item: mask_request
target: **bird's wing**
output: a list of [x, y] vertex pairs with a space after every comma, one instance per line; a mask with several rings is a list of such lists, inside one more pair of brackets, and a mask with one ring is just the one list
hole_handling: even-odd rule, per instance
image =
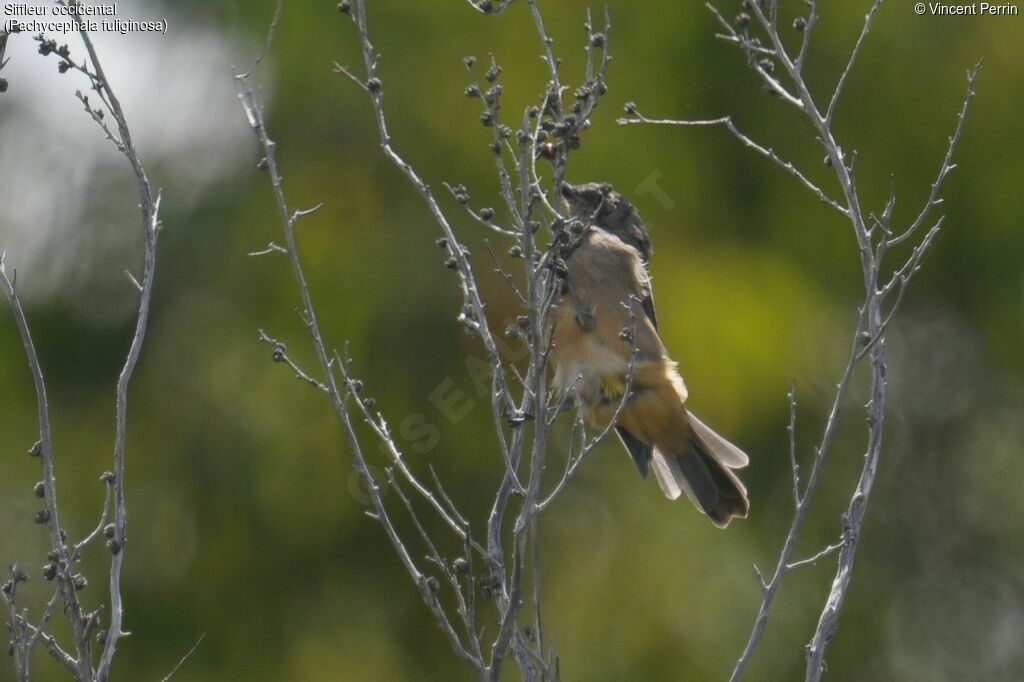
[[649, 466], [652, 455], [652, 448], [646, 445], [637, 438], [630, 432], [620, 425], [616, 425], [615, 430], [620, 440], [627, 451], [631, 455], [638, 470], [642, 477], [646, 479], [648, 475]]
[[656, 330], [658, 326], [653, 297], [653, 289], [648, 284], [646, 294], [642, 300], [642, 306], [644, 311]]

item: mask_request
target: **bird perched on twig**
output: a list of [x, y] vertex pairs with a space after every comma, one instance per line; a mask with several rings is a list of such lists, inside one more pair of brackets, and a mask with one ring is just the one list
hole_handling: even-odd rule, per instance
[[644, 478], [651, 467], [665, 496], [674, 501], [684, 492], [718, 527], [725, 528], [733, 517], [746, 518], [749, 504], [745, 487], [732, 470], [748, 465], [747, 455], [701, 422], [686, 408], [687, 389], [658, 334], [648, 267], [652, 249], [647, 231], [633, 204], [607, 184], [572, 185], [565, 183], [562, 188], [577, 235], [567, 255], [563, 291], [551, 315], [552, 352], [556, 390], [572, 392], [593, 427], [604, 430], [614, 420], [614, 429]]

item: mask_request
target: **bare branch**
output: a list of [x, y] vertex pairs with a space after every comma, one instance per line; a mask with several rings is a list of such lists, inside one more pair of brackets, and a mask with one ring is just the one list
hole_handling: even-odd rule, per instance
[[501, 356], [487, 323], [487, 316], [468, 257], [468, 250], [462, 247], [429, 186], [423, 181], [413, 168], [392, 146], [383, 106], [383, 84], [377, 73], [377, 59], [368, 32], [365, 8], [362, 0], [353, 0], [352, 13], [360, 39], [366, 72], [366, 81], [375, 116], [381, 145], [385, 154], [399, 169], [421, 194], [435, 220], [441, 228], [448, 243], [458, 271], [465, 299], [474, 312], [475, 320], [467, 322], [481, 337], [492, 366], [492, 380], [499, 389], [507, 406], [511, 408], [513, 403], [502, 370]]
[[731, 117], [727, 116], [715, 119], [695, 120], [649, 119], [631, 107], [632, 118], [620, 118], [616, 121], [621, 125], [634, 125], [638, 124], [700, 127], [705, 126], [724, 126], [745, 146], [775, 163], [795, 177], [818, 197], [821, 202], [830, 206], [845, 216], [849, 216], [849, 210], [830, 197], [790, 162], [782, 160], [773, 149], [762, 146], [740, 131], [733, 122]]
[[512, 229], [506, 228], [494, 223], [490, 217], [486, 217], [479, 212], [472, 209], [468, 203], [463, 203], [460, 198], [464, 195], [464, 189], [461, 185], [457, 188], [444, 181], [443, 184], [459, 202], [463, 204], [465, 210], [477, 223], [504, 236], [516, 236], [517, 232]]
[[[871, 215], [872, 229], [861, 208], [856, 183], [856, 151], [846, 155], [830, 128], [834, 112], [882, 0], [875, 1], [823, 115], [802, 74], [810, 43], [810, 32], [817, 20], [817, 2], [810, 0], [808, 19], [797, 19], [804, 35], [795, 60], [787, 51], [778, 30], [777, 3], [746, 3], [772, 47], [763, 47], [758, 39], [736, 32], [715, 8], [709, 7], [725, 30], [724, 39], [743, 48], [752, 69], [760, 75], [770, 89], [786, 98], [757, 56], [770, 55], [782, 65], [794, 88], [793, 98], [810, 121], [843, 194], [843, 205], [826, 197], [820, 189], [770, 151], [736, 131], [729, 117], [704, 121], [650, 121], [626, 108], [634, 117], [619, 123], [654, 123], [684, 125], [726, 125], [736, 137], [795, 176], [823, 200], [839, 210], [850, 223], [857, 240], [864, 280], [864, 299], [853, 335], [849, 357], [835, 394], [819, 447], [815, 451], [806, 488], [801, 495], [795, 436], [796, 402], [790, 391], [790, 451], [795, 512], [775, 568], [769, 580], [757, 570], [763, 594], [762, 604], [747, 643], [735, 666], [731, 680], [740, 680], [762, 635], [782, 577], [789, 571], [839, 551], [839, 567], [816, 632], [807, 650], [807, 682], [819, 680], [823, 667], [824, 651], [833, 636], [847, 590], [864, 511], [873, 483], [881, 447], [885, 397], [885, 334], [911, 278], [941, 227], [941, 218], [914, 249], [907, 261], [893, 273], [887, 285], [879, 286], [880, 266], [888, 248], [910, 237], [926, 218], [930, 210], [941, 202], [939, 191], [947, 173], [953, 169], [952, 154], [960, 137], [979, 65], [968, 73], [968, 91], [942, 165], [927, 202], [915, 221], [899, 236], [892, 237], [891, 218], [896, 194], [891, 193], [881, 217]], [[864, 466], [845, 518], [842, 541], [805, 560], [790, 561], [809, 504], [819, 484], [824, 463], [831, 448], [839, 411], [844, 403], [855, 368], [866, 358], [870, 358], [873, 396], [867, 407], [867, 452]], [[873, 228], [880, 227], [883, 234], [876, 248], [872, 242]], [[885, 315], [883, 305], [893, 290], [898, 294]]]
[[923, 207], [912, 223], [901, 233], [888, 241], [889, 246], [900, 244], [907, 239], [923, 224], [932, 208], [938, 206], [942, 201], [939, 197], [940, 190], [947, 176], [956, 166], [952, 161], [955, 151], [963, 132], [970, 105], [976, 93], [974, 88], [976, 79], [984, 63], [981, 59], [967, 74], [967, 90], [960, 110], [957, 115], [957, 122], [953, 133], [948, 140], [947, 150], [935, 181], [931, 185], [929, 195]]
[[170, 672], [160, 682], [168, 682], [188, 660], [196, 651], [207, 635], [203, 633], [189, 651], [184, 655]]
[[262, 250], [250, 252], [247, 255], [255, 257], [258, 256], [267, 255], [273, 253], [280, 253], [286, 255], [288, 250], [273, 242], [270, 242], [266, 248]]
[[138, 281], [136, 277], [130, 272], [132, 271], [125, 269], [124, 273], [126, 277], [133, 286], [139, 293], [143, 293], [143, 287]]
[[448, 527], [462, 540], [468, 542], [482, 555], [486, 555], [486, 551], [470, 537], [467, 525], [459, 515], [454, 516], [447, 511], [442, 503], [427, 486], [420, 481], [408, 466], [402, 453], [390, 432], [388, 425], [382, 416], [375, 417], [365, 399], [361, 396], [354, 379], [348, 374], [347, 363], [338, 358], [336, 364], [353, 399], [367, 423], [385, 446], [394, 464], [417, 493], [432, 506]]
[[799, 467], [796, 442], [796, 429], [797, 407], [795, 392], [795, 385], [791, 385], [788, 397], [790, 412], [788, 427], [787, 429], [789, 437], [789, 449], [791, 464], [793, 495], [795, 508], [799, 508], [801, 501]]
[[785, 566], [787, 571], [791, 571], [803, 566], [816, 564], [820, 560], [830, 555], [843, 546], [844, 542], [839, 542], [828, 546], [810, 557], [789, 563]]
[[806, 59], [810, 44], [811, 35], [818, 18], [818, 0], [807, 0], [807, 4], [809, 9], [805, 27], [803, 30], [803, 37], [800, 49], [795, 64], [797, 71], [801, 72]]
[[[144, 240], [143, 270], [139, 306], [134, 333], [125, 362], [118, 380], [116, 394], [116, 426], [113, 461], [114, 541], [118, 550], [112, 553], [110, 573], [110, 624], [96, 673], [97, 682], [107, 682], [119, 638], [125, 634], [122, 627], [124, 617], [120, 585], [127, 540], [126, 532], [127, 516], [124, 483], [126, 466], [127, 400], [128, 389], [140, 356], [148, 323], [155, 273], [157, 240], [159, 232], [159, 210], [161, 198], [159, 192], [154, 198], [146, 171], [135, 147], [124, 111], [105, 74], [89, 34], [83, 29], [80, 34], [87, 51], [102, 92], [117, 126], [124, 153], [133, 169], [137, 182]], [[88, 642], [79, 644], [79, 660], [88, 660]]]
[[[859, 54], [862, 45], [869, 31], [872, 22], [883, 0], [874, 0], [874, 3], [865, 17], [865, 21], [861, 32], [850, 55], [848, 62], [841, 75], [828, 105], [825, 117], [826, 121], [831, 123], [836, 106]], [[810, 32], [810, 20], [808, 26], [805, 30], [805, 45]], [[812, 6], [811, 16], [816, 16], [816, 1]], [[802, 65], [802, 60], [798, 57], [797, 66]], [[804, 57], [804, 48], [802, 48], [800, 57]]]
[[347, 77], [364, 91], [369, 92], [369, 88], [366, 82], [357, 76], [347, 67], [335, 61], [333, 65], [335, 73], [341, 74]]
[[[263, 47], [258, 55], [249, 71], [235, 77], [240, 80], [245, 80], [257, 69], [270, 51], [273, 41], [274, 35], [280, 19], [283, 7], [283, 0], [277, 0], [273, 17], [269, 26]], [[201, 636], [200, 642], [203, 640]]]
[[53, 658], [63, 665], [68, 671], [77, 676], [80, 672], [80, 667], [74, 657], [60, 646], [53, 636], [41, 630], [30, 624], [25, 623], [24, 625], [30, 633], [40, 641]]
[[6, 30], [0, 29], [0, 71], [6, 66], [10, 59], [5, 58], [6, 50], [10, 34]]
[[395, 478], [393, 471], [390, 467], [387, 471], [388, 482], [404, 505], [417, 531], [430, 553], [430, 557], [452, 587], [459, 605], [458, 611], [463, 620], [468, 635], [476, 653], [471, 653], [467, 650], [439, 601], [437, 596], [440, 586], [433, 576], [421, 578], [420, 588], [425, 600], [435, 613], [442, 629], [453, 649], [459, 657], [472, 663], [479, 668], [483, 667], [483, 657], [469, 618], [461, 587], [456, 577], [436, 548], [429, 534], [423, 526], [410, 501]]
[[[5, 266], [6, 252], [0, 255], [0, 288], [4, 293], [20, 334], [29, 368], [35, 386], [40, 439], [30, 452], [40, 457], [43, 469], [44, 496], [46, 502], [45, 517], [50, 536], [51, 549], [59, 557], [64, 568], [57, 573], [61, 586], [60, 590], [66, 599], [66, 609], [74, 631], [78, 657], [74, 661], [73, 669], [80, 680], [92, 674], [92, 665], [83, 649], [80, 635], [84, 628], [81, 616], [81, 609], [69, 568], [72, 563], [61, 534], [61, 526], [57, 501], [57, 492], [48, 398], [42, 369], [23, 308], [13, 282], [8, 277]], [[27, 658], [21, 662], [26, 678], [29, 662]], [[12, 615], [11, 627], [15, 626], [15, 618], [22, 617]], [[47, 639], [40, 637], [45, 646]], [[12, 577], [15, 587], [18, 581]]]
[[825, 463], [829, 455], [839, 421], [839, 417], [848, 394], [852, 377], [857, 364], [856, 359], [860, 341], [860, 331], [863, 321], [863, 315], [853, 335], [849, 357], [842, 376], [838, 382], [820, 442], [816, 449], [806, 487], [798, 503], [781, 551], [770, 579], [766, 580], [760, 575], [763, 595], [761, 605], [746, 645], [735, 666], [730, 678], [730, 682], [738, 682], [749, 664], [766, 628], [769, 616], [783, 578], [787, 572], [791, 557], [796, 547], [797, 538], [805, 520], [812, 499], [820, 483]]
[[326, 384], [311, 376], [304, 370], [287, 354], [285, 344], [278, 340], [266, 334], [263, 329], [259, 329], [260, 341], [270, 344], [273, 349], [271, 355], [271, 359], [275, 362], [284, 363], [294, 371], [297, 379], [309, 384], [321, 391], [328, 393], [330, 390]]
[[482, 14], [491, 15], [498, 15], [502, 13], [512, 5], [515, 0], [466, 0], [471, 7]]
[[74, 545], [71, 555], [73, 561], [77, 561], [84, 549], [102, 533], [107, 525], [111, 509], [112, 491], [112, 484], [104, 482], [105, 492], [105, 497], [99, 521], [92, 532], [80, 541]]
[[[718, 9], [709, 3], [704, 6], [712, 13], [726, 32], [726, 39], [740, 46], [746, 54], [750, 68], [762, 78], [768, 91], [774, 94], [798, 109], [803, 110], [806, 104], [794, 95], [776, 78], [772, 74], [767, 67], [756, 59], [757, 54], [768, 54], [775, 57], [784, 56], [784, 49], [777, 43], [774, 48], [766, 51], [760, 44], [744, 35], [739, 34], [725, 18]], [[760, 7], [754, 9], [761, 17], [765, 21]]]

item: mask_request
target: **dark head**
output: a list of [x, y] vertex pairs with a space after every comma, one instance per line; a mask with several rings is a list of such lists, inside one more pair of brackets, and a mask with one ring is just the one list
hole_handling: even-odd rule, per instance
[[570, 217], [578, 219], [586, 225], [592, 225], [611, 233], [627, 244], [637, 249], [644, 262], [648, 261], [652, 252], [650, 240], [643, 222], [632, 204], [622, 195], [606, 183], [589, 183], [577, 185], [562, 183], [562, 193], [569, 207]]

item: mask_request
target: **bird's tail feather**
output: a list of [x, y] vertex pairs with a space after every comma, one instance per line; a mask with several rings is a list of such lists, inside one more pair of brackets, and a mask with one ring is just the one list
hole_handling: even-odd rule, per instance
[[654, 451], [651, 464], [660, 487], [669, 499], [677, 499], [684, 491], [698, 509], [707, 514], [716, 527], [725, 528], [732, 518], [745, 518], [750, 507], [745, 487], [731, 469], [746, 465], [747, 458], [740, 450], [691, 416], [694, 436], [681, 454], [666, 452], [657, 447]]

